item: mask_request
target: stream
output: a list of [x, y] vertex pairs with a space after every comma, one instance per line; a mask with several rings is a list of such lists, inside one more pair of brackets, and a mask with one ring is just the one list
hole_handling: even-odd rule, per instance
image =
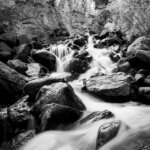
[[[116, 116], [108, 121], [115, 120], [121, 120], [121, 126], [118, 133], [111, 144], [117, 142], [118, 137], [121, 138], [124, 133], [128, 130], [138, 130], [147, 126], [149, 126], [150, 114], [150, 107], [143, 104], [140, 104], [136, 102], [116, 103], [111, 103], [105, 102], [101, 99], [87, 93], [80, 91], [83, 85], [82, 80], [84, 79], [88, 80], [92, 75], [98, 72], [105, 74], [111, 74], [112, 69], [114, 68], [116, 64], [112, 62], [112, 61], [109, 57], [109, 50], [105, 49], [94, 49], [92, 41], [92, 37], [90, 37], [88, 43], [88, 47], [86, 49], [93, 58], [93, 60], [91, 64], [91, 68], [85, 73], [79, 76], [78, 80], [73, 81], [68, 83], [73, 87], [76, 94], [82, 101], [86, 107], [86, 111], [84, 112], [83, 116], [91, 113], [91, 112], [108, 110], [112, 112]], [[78, 123], [74, 123], [73, 125], [67, 127], [63, 130], [47, 131], [38, 135], [26, 144], [21, 150], [96, 150], [96, 143], [97, 133], [101, 125], [107, 121], [105, 119], [99, 121], [90, 123], [88, 124], [78, 125]], [[58, 57], [58, 63], [57, 72], [61, 73], [65, 71], [63, 67], [62, 60], [67, 55], [66, 59], [72, 59], [72, 52], [62, 45], [60, 45], [57, 50], [52, 48], [52, 52]], [[104, 145], [104, 150], [112, 150], [106, 143], [106, 149]], [[103, 147], [99, 149], [99, 150], [103, 150]]]

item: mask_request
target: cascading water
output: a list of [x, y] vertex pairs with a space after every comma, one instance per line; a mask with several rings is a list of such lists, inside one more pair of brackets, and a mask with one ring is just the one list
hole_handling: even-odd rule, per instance
[[50, 51], [54, 54], [61, 60], [72, 52], [72, 50], [68, 47], [66, 46], [68, 45], [59, 44], [58, 45], [54, 45], [50, 46]]
[[[95, 150], [96, 148], [96, 142], [97, 134], [98, 130], [102, 123], [103, 123], [107, 120], [103, 120], [93, 123], [87, 124], [79, 126], [75, 124], [74, 124], [72, 128], [68, 128], [68, 130], [62, 131], [48, 131], [38, 135], [34, 138], [26, 145], [24, 146], [22, 150], [34, 150], [32, 149], [39, 150]], [[114, 103], [116, 104], [108, 103], [107, 103], [98, 98], [96, 98], [88, 94], [84, 93], [82, 93], [80, 89], [81, 89], [82, 83], [78, 80], [71, 83], [69, 83], [74, 89], [76, 94], [82, 101], [85, 105], [87, 109], [88, 110], [84, 113], [88, 113], [96, 111], [101, 111], [108, 110], [115, 114], [115, 118], [114, 119], [120, 120], [126, 125], [117, 135], [117, 137], [121, 135], [123, 132], [127, 130], [127, 128], [131, 129], [135, 129], [140, 128], [144, 126], [149, 126], [150, 115], [150, 108], [144, 105], [138, 105], [138, 103], [126, 103], [122, 104]], [[92, 69], [88, 70], [85, 74], [80, 76], [80, 78], [89, 78], [94, 72], [97, 69], [97, 71], [100, 71], [105, 74], [110, 74], [112, 69], [115, 65], [111, 60], [109, 57], [109, 51], [106, 49], [97, 49], [93, 48], [92, 36], [91, 38], [90, 36], [87, 50], [93, 58], [92, 66]], [[69, 56], [70, 52], [67, 53], [63, 52], [65, 50], [60, 46], [62, 48], [59, 48], [61, 52], [58, 52], [58, 48], [57, 50], [50, 50], [62, 60], [65, 56]], [[104, 150], [109, 150], [106, 148], [104, 148]], [[62, 53], [63, 54], [58, 54], [58, 53]], [[93, 68], [97, 68], [95, 70]]]
[[57, 45], [51, 45], [49, 48], [51, 53], [52, 53], [56, 56], [57, 62], [56, 71], [59, 72], [64, 72], [63, 62], [63, 58], [64, 59], [73, 51], [68, 47], [66, 46], [68, 45], [59, 44]]

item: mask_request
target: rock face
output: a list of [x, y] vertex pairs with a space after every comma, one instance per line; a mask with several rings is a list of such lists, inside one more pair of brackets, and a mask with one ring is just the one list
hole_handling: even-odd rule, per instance
[[23, 95], [23, 91], [24, 85], [28, 82], [28, 78], [20, 74], [6, 65], [4, 63], [0, 62], [0, 93], [2, 94], [0, 100], [0, 104], [11, 104], [17, 100]]
[[[126, 75], [123, 73], [117, 73], [115, 74], [95, 77], [88, 80], [87, 79], [86, 85], [87, 91], [92, 94], [96, 95], [100, 97], [105, 97], [109, 100], [110, 97], [110, 100], [114, 98], [114, 99], [118, 97], [124, 97], [129, 96], [131, 95], [133, 91], [131, 87], [131, 83], [133, 80], [131, 76], [130, 75]], [[120, 100], [121, 102], [121, 99]]]
[[[5, 25], [6, 30], [12, 32], [12, 31], [17, 35], [21, 35], [25, 34], [29, 36], [30, 37], [37, 36], [42, 39], [47, 39], [50, 37], [48, 36], [54, 37], [61, 34], [62, 35], [66, 35], [69, 31], [70, 35], [72, 35], [80, 33], [84, 33], [88, 31], [88, 28], [92, 28], [89, 30], [96, 31], [100, 31], [100, 29], [103, 25], [102, 26], [98, 23], [101, 22], [102, 24], [106, 22], [107, 17], [103, 17], [99, 20], [99, 15], [103, 9], [99, 8], [101, 7], [104, 8], [107, 4], [105, 1], [101, 0], [100, 1], [90, 0], [85, 1], [80, 0], [76, 1], [72, 0], [30, 0], [31, 1], [25, 0], [9, 0], [6, 2], [2, 0], [0, 0], [0, 5], [4, 7], [3, 8], [2, 10], [0, 9], [2, 15], [0, 16], [1, 22], [0, 20], [0, 25]], [[6, 15], [7, 14], [3, 12], [8, 12], [6, 17]]]
[[40, 112], [40, 111], [45, 105], [54, 103], [67, 106], [74, 108], [78, 110], [85, 110], [85, 106], [84, 105], [80, 100], [75, 94], [74, 91], [71, 86], [65, 83], [59, 82], [60, 83], [55, 83], [51, 85], [47, 86], [43, 86], [40, 90], [37, 96], [37, 101], [34, 105], [34, 108], [33, 108], [35, 112]]
[[[100, 0], [101, 1], [89, 0], [84, 1], [80, 0], [76, 1], [72, 0], [56, 0], [56, 7], [61, 14], [62, 15], [62, 19], [65, 24], [65, 26], [68, 30], [71, 35], [80, 33], [84, 33], [88, 31], [88, 29], [97, 32], [101, 31], [100, 30], [99, 26], [100, 27], [98, 19], [97, 19], [99, 15], [102, 11], [103, 10], [98, 8], [100, 7], [104, 7], [106, 5], [106, 1]], [[103, 22], [105, 22], [104, 20]]]
[[[44, 1], [46, 0], [29, 0], [31, 1], [23, 0], [9, 0], [6, 2], [5, 2], [2, 0], [0, 0], [0, 4], [3, 8], [5, 12], [8, 12], [7, 15], [1, 10], [1, 13], [3, 13], [3, 16], [0, 16], [1, 18], [1, 24], [5, 24], [6, 21], [8, 27], [6, 28], [8, 31], [12, 31], [18, 35], [27, 34], [29, 37], [38, 36], [41, 38], [45, 38], [46, 37], [41, 37], [41, 35], [43, 32], [47, 38], [55, 29], [63, 29], [65, 30], [60, 13], [56, 10], [52, 1], [50, 0]], [[5, 17], [5, 21], [4, 19]]]
[[41, 128], [40, 126], [41, 131], [53, 129], [56, 129], [63, 125], [63, 126], [68, 125], [75, 122], [76, 121], [81, 117], [82, 113], [82, 112], [67, 106], [55, 104], [48, 104], [46, 105], [42, 108], [40, 116], [41, 120]]

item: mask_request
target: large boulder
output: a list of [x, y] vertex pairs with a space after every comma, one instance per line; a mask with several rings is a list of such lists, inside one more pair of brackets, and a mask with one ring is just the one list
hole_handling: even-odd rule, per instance
[[15, 102], [20, 98], [23, 94], [24, 85], [28, 82], [29, 79], [21, 74], [20, 74], [14, 70], [9, 67], [5, 64], [1, 62], [0, 63], [0, 94], [1, 92], [0, 104], [11, 104]]
[[56, 71], [56, 67], [57, 63], [56, 56], [55, 56], [51, 53], [46, 50], [41, 50], [37, 51], [34, 51], [32, 54], [32, 58], [37, 62], [47, 68], [49, 68], [47, 69], [51, 72]]
[[26, 63], [25, 63], [18, 59], [13, 59], [15, 60], [10, 60], [7, 62], [8, 66], [20, 73], [26, 75], [26, 72], [28, 68]]
[[67, 106], [79, 110], [85, 110], [85, 106], [84, 105], [81, 101], [75, 94], [73, 89], [70, 85], [65, 83], [59, 82], [60, 83], [55, 83], [51, 85], [47, 86], [43, 86], [40, 90], [36, 98], [36, 102], [33, 107], [33, 112], [37, 113], [41, 111], [41, 110], [45, 105], [54, 103]]
[[57, 82], [65, 82], [65, 80], [67, 77], [67, 75], [65, 75], [61, 74], [61, 76], [57, 76], [57, 74], [55, 77], [50, 75], [42, 78], [38, 78], [30, 81], [25, 85], [24, 90], [26, 94], [27, 94], [31, 97], [35, 97], [40, 89], [45, 85], [50, 85]]
[[150, 38], [147, 38], [143, 36], [144, 37], [141, 37], [134, 41], [128, 48], [127, 52], [127, 56], [132, 66], [138, 68], [144, 68], [149, 69], [150, 67]]
[[51, 103], [53, 104], [48, 104], [46, 105], [42, 108], [40, 116], [41, 122], [40, 130], [42, 131], [46, 130], [55, 129], [59, 128], [60, 126], [64, 126], [74, 123], [76, 121], [82, 116], [83, 112], [80, 111], [76, 109], [75, 109], [67, 106]]
[[94, 77], [86, 81], [86, 88], [87, 92], [88, 92], [95, 95], [99, 96], [100, 98], [104, 98], [105, 100], [109, 100], [113, 102], [113, 100], [116, 101], [120, 102], [125, 98], [133, 94], [134, 92], [133, 87], [132, 89], [131, 83], [135, 80], [133, 80], [132, 76], [128, 75], [126, 75], [123, 73], [114, 73], [114, 74], [103, 76]]
[[73, 74], [79, 74], [83, 73], [89, 68], [89, 64], [88, 61], [79, 59], [78, 58], [74, 58], [71, 60], [67, 61], [64, 63], [64, 67], [66, 72], [69, 72]]
[[146, 69], [150, 69], [150, 51], [139, 50], [135, 50], [137, 51], [132, 51], [134, 52], [130, 53], [130, 56], [128, 53], [128, 56], [127, 56], [132, 67], [140, 69], [142, 68]]
[[141, 37], [137, 39], [128, 47], [127, 52], [128, 55], [134, 51], [140, 50], [149, 51], [150, 49], [150, 38], [146, 38], [144, 35], [143, 37]]
[[8, 45], [3, 42], [0, 42], [0, 61], [5, 61], [5, 62], [12, 57], [12, 50]]

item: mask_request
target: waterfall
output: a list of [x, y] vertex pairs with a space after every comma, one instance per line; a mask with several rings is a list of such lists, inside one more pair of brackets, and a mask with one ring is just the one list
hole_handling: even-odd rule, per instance
[[72, 52], [72, 50], [68, 47], [67, 46], [67, 45], [60, 44], [58, 45], [54, 45], [50, 46], [50, 52], [52, 52], [54, 54], [61, 60]]
[[63, 59], [64, 59], [73, 51], [68, 47], [67, 46], [67, 45], [60, 44], [58, 45], [52, 45], [48, 48], [50, 48], [50, 52], [54, 54], [56, 57], [57, 62], [56, 71], [59, 72], [64, 72], [63, 63]]

